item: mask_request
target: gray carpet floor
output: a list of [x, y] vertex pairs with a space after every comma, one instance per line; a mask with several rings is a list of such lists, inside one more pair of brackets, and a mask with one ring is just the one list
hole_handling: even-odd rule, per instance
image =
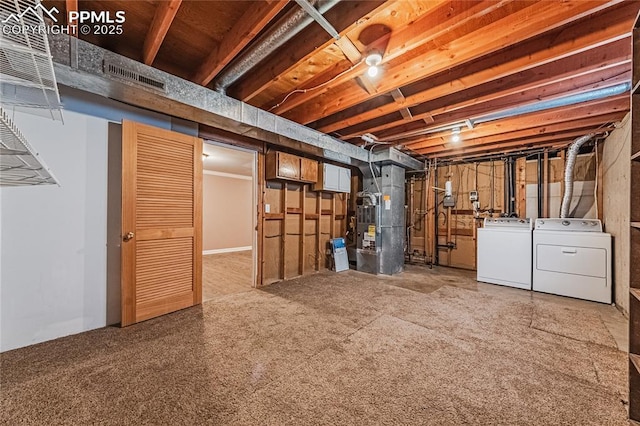
[[9, 425], [26, 424], [124, 424], [335, 425], [339, 424], [440, 425], [626, 425], [627, 363], [621, 329], [625, 328], [625, 320], [613, 307], [477, 283], [469, 273], [444, 268], [432, 270], [414, 267], [398, 277], [378, 277], [351, 271], [338, 274], [328, 272], [273, 285], [264, 289], [217, 297], [199, 307], [188, 309], [123, 329], [110, 327], [0, 354], [0, 423]]

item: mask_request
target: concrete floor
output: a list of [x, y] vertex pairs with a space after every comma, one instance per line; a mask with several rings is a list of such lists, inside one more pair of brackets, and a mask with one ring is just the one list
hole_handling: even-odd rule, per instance
[[496, 425], [627, 425], [627, 357], [624, 351], [626, 320], [613, 307], [474, 282], [472, 273], [450, 269], [410, 267], [397, 277], [378, 277], [351, 271], [338, 274], [326, 272], [269, 286], [264, 289], [217, 297], [202, 305], [126, 328], [106, 328], [1, 354], [0, 424], [160, 424], [299, 425], [303, 424]]

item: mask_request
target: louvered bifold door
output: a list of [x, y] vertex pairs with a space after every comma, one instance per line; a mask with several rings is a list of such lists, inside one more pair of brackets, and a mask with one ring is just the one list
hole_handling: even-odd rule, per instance
[[202, 209], [202, 142], [199, 138], [123, 120], [122, 209], [122, 327], [201, 303]]

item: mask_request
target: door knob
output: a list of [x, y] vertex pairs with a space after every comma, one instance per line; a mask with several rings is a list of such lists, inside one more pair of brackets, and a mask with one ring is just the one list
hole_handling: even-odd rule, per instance
[[134, 238], [134, 233], [132, 232], [128, 232], [123, 238], [124, 241], [127, 242]]

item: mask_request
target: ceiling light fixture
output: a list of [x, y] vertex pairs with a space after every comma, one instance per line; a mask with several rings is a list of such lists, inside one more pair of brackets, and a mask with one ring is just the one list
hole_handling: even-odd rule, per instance
[[378, 53], [371, 53], [366, 57], [365, 62], [369, 67], [367, 73], [369, 77], [377, 77], [379, 70], [378, 66], [382, 63], [382, 55]]
[[452, 142], [456, 143], [460, 141], [461, 140], [461, 136], [460, 135], [461, 131], [459, 127], [456, 127], [452, 129], [452, 139], [451, 137]]

